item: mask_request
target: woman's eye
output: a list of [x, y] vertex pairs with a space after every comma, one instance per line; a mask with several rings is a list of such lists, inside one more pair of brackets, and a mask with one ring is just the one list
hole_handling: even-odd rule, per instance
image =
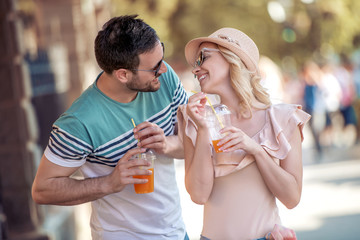
[[203, 63], [209, 56], [209, 54], [204, 52], [201, 52], [196, 61], [195, 62], [195, 67], [198, 67], [196, 66], [200, 67]]
[[203, 55], [202, 62], [203, 62], [210, 56], [206, 53]]

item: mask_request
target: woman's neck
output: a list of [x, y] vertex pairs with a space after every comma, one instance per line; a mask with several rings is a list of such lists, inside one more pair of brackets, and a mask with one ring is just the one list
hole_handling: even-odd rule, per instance
[[250, 117], [251, 116], [253, 111], [256, 111], [260, 109], [264, 109], [268, 106], [260, 102], [253, 96], [251, 96], [250, 109], [244, 109], [243, 105], [240, 104], [240, 100], [238, 96], [235, 92], [236, 91], [229, 91], [231, 92], [226, 92], [223, 94], [219, 95], [221, 103], [227, 106], [231, 112], [233, 114], [239, 118], [246, 117], [246, 116]]

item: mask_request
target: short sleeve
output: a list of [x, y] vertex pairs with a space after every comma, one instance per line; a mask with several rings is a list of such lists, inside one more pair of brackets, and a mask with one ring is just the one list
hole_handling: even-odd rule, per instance
[[300, 131], [302, 142], [304, 138], [303, 135], [303, 130], [304, 126], [309, 120], [311, 116], [302, 110], [302, 108], [300, 105], [288, 104], [278, 104], [269, 108], [267, 114], [268, 121], [267, 122], [267, 126], [253, 139], [256, 141], [266, 150], [268, 154], [275, 158], [280, 159], [285, 159], [291, 149], [290, 141], [295, 131]]
[[172, 120], [173, 126], [177, 121], [177, 111], [179, 106], [187, 103], [188, 101], [188, 96], [182, 84], [174, 70], [171, 67], [171, 66], [166, 63], [165, 63], [167, 67], [167, 72], [161, 75], [161, 78], [166, 88], [166, 89], [171, 92], [169, 93], [172, 98], [171, 101], [172, 116]]
[[66, 167], [79, 167], [85, 163], [87, 157], [92, 151], [92, 147], [89, 143], [89, 138], [87, 132], [85, 128], [78, 119], [70, 115], [62, 115], [54, 124], [50, 136], [48, 145], [44, 153], [48, 160], [58, 165]]
[[[266, 120], [263, 127], [252, 139], [262, 146], [265, 151], [277, 162], [282, 159], [285, 159], [291, 149], [290, 141], [295, 131], [300, 131], [302, 141], [303, 139], [303, 131], [304, 125], [310, 120], [310, 115], [303, 111], [300, 105], [284, 104], [277, 104], [269, 107], [266, 111]], [[218, 177], [224, 176], [242, 169], [246, 167], [255, 161], [254, 157], [241, 150], [225, 153], [219, 153], [214, 155], [214, 162], [215, 176]]]
[[179, 106], [177, 116], [178, 120], [179, 132], [178, 134], [182, 142], [183, 142], [184, 137], [183, 134], [183, 129], [184, 131], [186, 136], [190, 138], [194, 146], [195, 146], [196, 139], [197, 135], [197, 127], [196, 125], [191, 118], [187, 115], [186, 110], [186, 104]]

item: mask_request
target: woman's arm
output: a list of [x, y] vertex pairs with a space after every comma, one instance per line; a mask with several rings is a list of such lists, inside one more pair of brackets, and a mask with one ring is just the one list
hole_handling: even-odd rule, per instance
[[189, 137], [184, 137], [185, 163], [185, 185], [187, 190], [191, 197], [192, 201], [198, 204], [205, 204], [210, 196], [212, 190], [214, 178], [214, 170], [212, 160], [210, 143], [209, 142], [209, 137], [207, 129], [198, 130], [196, 142], [194, 147]]
[[185, 154], [185, 185], [187, 190], [191, 197], [192, 201], [198, 204], [205, 204], [210, 196], [212, 190], [214, 178], [214, 170], [212, 160], [209, 134], [206, 122], [204, 118], [204, 114], [206, 99], [205, 94], [201, 93], [197, 93], [189, 98], [189, 102], [186, 107], [186, 111], [187, 113], [195, 123], [197, 127], [197, 132], [196, 141], [194, 146], [191, 139], [185, 134], [185, 128], [181, 129], [183, 137], [183, 141]]
[[302, 156], [301, 137], [299, 129], [298, 131], [294, 131], [292, 138], [290, 140], [291, 149], [286, 158], [280, 161], [280, 166], [275, 163], [271, 157], [267, 154], [263, 148], [262, 148], [254, 154], [255, 159], [263, 178], [271, 192], [289, 209], [296, 207], [300, 201], [302, 189], [303, 168], [302, 165]]

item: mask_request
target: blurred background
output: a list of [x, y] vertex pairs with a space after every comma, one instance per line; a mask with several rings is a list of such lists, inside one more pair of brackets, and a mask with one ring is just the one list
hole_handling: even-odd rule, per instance
[[[220, 27], [235, 27], [247, 33], [257, 44], [261, 53], [260, 66], [262, 74], [262, 82], [268, 90], [274, 103], [282, 102], [301, 104], [313, 117], [305, 129], [305, 140], [303, 145], [304, 185], [301, 203], [294, 210], [287, 210], [279, 203], [284, 225], [295, 229], [299, 239], [360, 239], [360, 149], [359, 145], [360, 77], [360, 1], [356, 0], [195, 0], [28, 0], [0, 0], [0, 235], [0, 239], [53, 239], [76, 240], [90, 239], [89, 226], [89, 204], [67, 207], [36, 205], [31, 198], [31, 185], [43, 151], [47, 143], [52, 124], [95, 79], [100, 70], [96, 63], [93, 50], [95, 36], [105, 22], [111, 17], [126, 14], [137, 14], [156, 30], [165, 45], [165, 59], [174, 67], [187, 91], [200, 89], [184, 59], [184, 45], [192, 38], [209, 35]], [[202, 222], [202, 206], [192, 203], [184, 187], [184, 177], [183, 160], [177, 160], [176, 165], [184, 218], [191, 240], [199, 239]]]

